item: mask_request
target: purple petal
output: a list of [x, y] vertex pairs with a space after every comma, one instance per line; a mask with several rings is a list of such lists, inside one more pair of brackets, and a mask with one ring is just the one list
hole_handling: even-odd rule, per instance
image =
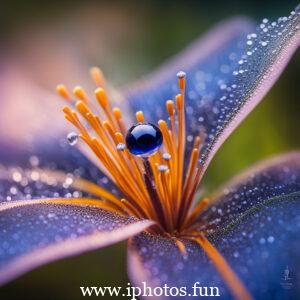
[[[56, 198], [60, 197], [64, 198], [77, 197], [85, 197], [102, 198], [103, 194], [102, 192], [103, 187], [113, 195], [118, 195], [118, 191], [114, 188], [108, 180], [105, 181], [99, 178], [98, 185], [83, 179], [78, 175], [77, 168], [71, 173], [65, 173], [57, 170], [33, 168], [29, 169], [24, 169], [17, 167], [8, 168], [0, 165], [0, 203], [5, 201], [24, 200], [44, 198]], [[34, 159], [30, 161], [34, 163]]]
[[[210, 237], [220, 252], [224, 255], [228, 262], [246, 285], [255, 299], [298, 299], [300, 292], [300, 286], [298, 278], [300, 277], [299, 241], [300, 229], [300, 220], [299, 216], [300, 208], [300, 192], [293, 194], [286, 198], [280, 197], [275, 201], [267, 203], [260, 207], [245, 214], [230, 226], [231, 230], [224, 230], [222, 234]], [[289, 279], [285, 280], [284, 273], [287, 268], [289, 271]]]
[[[300, 289], [297, 279], [300, 275], [299, 268], [300, 264], [298, 251], [299, 247], [298, 237], [300, 232], [299, 208], [300, 198], [299, 194], [287, 203], [277, 203], [271, 206], [266, 206], [255, 213], [247, 215], [238, 225], [225, 232], [211, 238], [213, 243], [255, 299], [297, 299]], [[199, 282], [198, 286], [219, 288], [222, 299], [233, 299], [221, 278], [198, 245], [187, 242], [185, 244], [188, 256], [183, 256], [173, 241], [165, 238], [142, 234], [133, 238], [128, 251], [128, 265], [130, 277], [134, 285], [143, 288], [144, 281], [147, 286], [154, 288], [158, 286], [162, 287], [166, 284], [170, 287], [186, 287], [189, 293], [193, 293], [192, 288], [195, 282]], [[289, 266], [291, 278], [288, 282], [284, 280], [284, 270]]]
[[3, 284], [16, 277], [39, 266], [64, 257], [75, 255], [88, 251], [93, 250], [121, 241], [142, 231], [154, 223], [150, 221], [144, 220], [140, 221], [131, 217], [123, 217], [103, 210], [96, 206], [72, 204], [72, 198], [69, 205], [63, 204], [51, 204], [51, 199], [47, 200], [36, 200], [8, 203], [0, 205], [0, 277], [0, 284]]
[[[199, 218], [205, 225], [202, 230], [208, 229], [209, 236], [241, 277], [249, 286], [256, 297], [262, 297], [266, 299], [282, 298], [287, 297], [291, 299], [296, 298], [300, 291], [300, 285], [294, 280], [300, 276], [299, 268], [300, 262], [298, 253], [299, 247], [300, 221], [299, 217], [300, 207], [300, 152], [295, 152], [280, 156], [258, 164], [235, 178], [213, 197], [213, 203]], [[290, 268], [290, 276], [294, 279], [284, 280], [284, 272], [285, 268]], [[264, 266], [257, 275], [257, 271], [258, 266]]]
[[[260, 164], [233, 181], [229, 186], [225, 187], [212, 206], [200, 216], [201, 223], [206, 221], [213, 230], [206, 232], [208, 238], [225, 258], [233, 270], [242, 281], [255, 299], [280, 299], [285, 298], [294, 299], [299, 295], [300, 289], [297, 279], [300, 275], [299, 245], [300, 223], [299, 215], [300, 207], [300, 153], [290, 153]], [[178, 287], [185, 286], [191, 288], [195, 282], [199, 281], [201, 286], [218, 286], [223, 300], [232, 298], [223, 282], [200, 248], [189, 242], [185, 243], [188, 254], [185, 258], [172, 240], [145, 234], [141, 234], [133, 239], [129, 247], [129, 272], [134, 284], [140, 284], [143, 280], [153, 287], [166, 285]], [[288, 267], [290, 271], [290, 281], [285, 281], [284, 276], [284, 270]], [[285, 289], [290, 287], [290, 291]]]
[[259, 163], [235, 178], [228, 183], [218, 192], [211, 196], [211, 200], [212, 204], [199, 216], [199, 220], [205, 224], [204, 227], [208, 227], [215, 231], [224, 230], [225, 227], [236, 221], [245, 214], [262, 206], [266, 203], [274, 201], [279, 201], [300, 192], [300, 152], [292, 152]]
[[[173, 97], [178, 91], [176, 81], [176, 72], [183, 69], [187, 74], [186, 110], [187, 118], [187, 135], [192, 137], [199, 134], [199, 130], [206, 131], [206, 138], [204, 142], [202, 160], [204, 164], [203, 173], [216, 151], [230, 134], [263, 97], [277, 79], [299, 45], [299, 8], [287, 17], [279, 19], [275, 22], [265, 20], [255, 31], [249, 22], [242, 20], [233, 20], [221, 25], [201, 41], [197, 41], [181, 55], [174, 59], [161, 69], [154, 73], [153, 78], [147, 78], [131, 90], [128, 94], [133, 110], [144, 110], [147, 120], [155, 122], [160, 118], [168, 119], [165, 110], [165, 101]], [[187, 155], [193, 146], [192, 139], [188, 139], [187, 146]]]
[[[153, 288], [158, 287], [163, 287], [166, 283], [169, 287], [174, 287], [178, 289], [181, 287], [186, 287], [188, 293], [193, 293], [192, 288], [195, 282], [200, 282], [199, 286], [216, 287], [220, 287], [220, 294], [224, 297], [228, 297], [229, 293], [220, 276], [215, 270], [213, 266], [209, 261], [204, 252], [199, 245], [189, 241], [184, 242], [188, 256], [184, 256], [179, 250], [174, 241], [169, 238], [157, 237], [146, 234], [141, 234], [130, 240], [128, 251], [128, 268], [129, 276], [134, 286], [143, 287], [143, 281], [148, 286]], [[163, 299], [168, 298], [162, 296], [154, 299]], [[185, 299], [189, 297], [182, 297], [179, 299]]]

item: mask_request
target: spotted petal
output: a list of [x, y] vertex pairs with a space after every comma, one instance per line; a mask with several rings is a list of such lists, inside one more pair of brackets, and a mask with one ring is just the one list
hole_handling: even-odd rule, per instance
[[248, 21], [237, 19], [222, 24], [201, 40], [197, 41], [180, 55], [128, 91], [128, 95], [133, 111], [144, 110], [147, 120], [156, 122], [158, 118], [167, 118], [165, 110], [165, 101], [174, 97], [178, 93], [176, 72], [182, 69], [187, 72], [186, 101], [188, 154], [193, 144], [192, 137], [198, 135], [201, 130], [206, 132], [206, 137], [202, 151], [203, 173], [215, 153], [228, 136], [258, 103], [268, 91], [279, 76], [299, 45], [299, 27], [300, 20], [299, 7], [287, 17], [280, 18], [275, 22], [265, 20], [256, 30]]
[[[202, 217], [214, 227], [214, 220], [217, 228], [206, 236], [223, 256], [248, 289], [255, 299], [294, 299], [299, 295], [300, 287], [297, 279], [300, 275], [299, 270], [300, 264], [298, 252], [299, 246], [300, 221], [299, 217], [300, 205], [300, 153], [294, 153], [274, 159], [250, 170], [224, 190], [224, 194], [220, 195], [212, 207]], [[192, 287], [198, 280], [200, 286], [219, 287], [221, 296], [225, 299], [231, 299], [230, 292], [223, 282], [220, 276], [209, 262], [203, 250], [197, 245], [190, 242], [185, 242], [188, 255], [184, 257], [172, 240], [165, 238], [159, 238], [143, 234], [132, 239], [129, 249], [129, 269], [131, 277], [135, 284], [140, 284], [142, 280], [154, 286], [165, 284], [178, 287], [187, 286], [193, 293]], [[290, 279], [286, 279], [284, 273], [288, 269]]]
[[273, 158], [258, 164], [234, 178], [216, 193], [210, 197], [212, 203], [198, 218], [205, 224], [203, 228], [210, 228], [213, 232], [221, 230], [233, 222], [237, 222], [238, 219], [246, 213], [254, 212], [267, 201], [272, 202], [288, 197], [300, 191], [300, 152], [294, 152], [288, 154]]
[[99, 208], [96, 204], [89, 204], [87, 199], [82, 199], [81, 202], [75, 199], [54, 201], [49, 199], [47, 200], [36, 200], [4, 203], [0, 205], [0, 278], [0, 284], [3, 284], [12, 279], [30, 270], [39, 266], [64, 257], [80, 254], [86, 251], [93, 250], [112, 244], [125, 239], [142, 231], [153, 223], [146, 220], [140, 221], [131, 217], [122, 217]]
[[54, 198], [61, 197], [65, 198], [76, 197], [92, 197], [95, 199], [103, 198], [107, 200], [112, 198], [116, 198], [117, 190], [111, 190], [108, 181], [99, 180], [98, 185], [82, 178], [79, 175], [76, 171], [72, 173], [67, 173], [57, 170], [36, 168], [25, 169], [18, 167], [6, 167], [0, 165], [0, 202], [22, 200], [26, 200], [44, 198]]

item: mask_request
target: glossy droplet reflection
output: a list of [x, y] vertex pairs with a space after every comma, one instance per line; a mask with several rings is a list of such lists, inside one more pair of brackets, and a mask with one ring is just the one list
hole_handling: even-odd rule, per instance
[[149, 123], [138, 123], [130, 128], [127, 133], [126, 138], [126, 144], [129, 151], [134, 155], [142, 156], [143, 157], [147, 157], [153, 154], [158, 150], [161, 145], [163, 141], [162, 133], [158, 127], [153, 124]]
[[72, 146], [76, 145], [76, 144], [78, 140], [78, 134], [74, 133], [76, 132], [72, 132], [68, 134], [67, 137], [68, 143]]
[[118, 151], [123, 151], [126, 147], [127, 146], [123, 143], [118, 143], [120, 144], [116, 144], [118, 145], [116, 146]]

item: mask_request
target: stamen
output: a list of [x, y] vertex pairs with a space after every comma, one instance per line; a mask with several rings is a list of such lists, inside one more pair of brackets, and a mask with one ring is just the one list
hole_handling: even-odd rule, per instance
[[125, 198], [121, 199], [122, 205], [123, 203], [129, 215], [133, 215], [137, 217], [138, 218], [145, 218], [146, 216], [141, 210], [140, 212], [138, 207], [136, 207], [129, 202], [125, 199], [123, 199]]
[[209, 199], [207, 198], [205, 198], [198, 202], [198, 203], [194, 208], [191, 214], [188, 218], [183, 221], [182, 228], [185, 228], [191, 226], [195, 220], [196, 220], [199, 215], [209, 203]]
[[184, 91], [186, 82], [185, 77], [186, 79], [186, 73], [183, 71], [179, 71], [177, 74], [177, 75], [179, 82], [179, 86], [181, 91]]
[[126, 134], [126, 127], [122, 117], [122, 113], [120, 109], [121, 108], [115, 107], [112, 111], [115, 118], [117, 122], [118, 126], [120, 130], [123, 134]]
[[80, 100], [86, 103], [89, 103], [89, 100], [85, 92], [82, 87], [78, 86], [76, 86], [73, 91], [74, 95]]
[[[183, 198], [186, 199], [188, 195], [195, 178], [195, 172], [199, 155], [199, 149], [195, 148], [192, 151], [188, 168], [185, 182], [183, 192]], [[185, 200], [187, 201], [181, 201], [180, 210], [180, 216], [178, 221], [179, 225], [185, 217], [188, 212], [190, 205], [189, 201]], [[195, 143], [196, 146], [199, 143]]]
[[187, 255], [186, 247], [185, 247], [184, 243], [179, 240], [180, 239], [175, 239], [175, 242], [179, 250], [182, 254], [182, 255], [186, 257]]
[[236, 299], [245, 300], [251, 300], [252, 298], [247, 290], [244, 285], [231, 268], [227, 262], [224, 258], [212, 244], [205, 238], [205, 237], [202, 236], [193, 238], [203, 249], [211, 260], [227, 285]]
[[82, 101], [77, 101], [75, 106], [76, 108], [85, 119], [87, 115], [88, 114], [92, 114], [91, 111], [87, 105]]
[[108, 98], [103, 88], [97, 88], [95, 91], [95, 95], [98, 102], [104, 111], [107, 117], [115, 129], [119, 128], [115, 120], [109, 104]]
[[164, 140], [166, 144], [167, 149], [172, 157], [176, 156], [175, 155], [175, 153], [174, 148], [172, 144], [172, 140], [168, 129], [167, 123], [163, 120], [159, 120], [158, 123], [160, 129], [163, 135]]
[[185, 127], [184, 118], [183, 99], [182, 95], [177, 95], [176, 97], [176, 101], [178, 113], [178, 146], [177, 155], [178, 159], [177, 164], [177, 201], [178, 199], [177, 204], [179, 210], [182, 193], [183, 177], [183, 171], [185, 143]]
[[136, 116], [137, 122], [142, 123], [146, 122], [145, 121], [144, 116], [142, 111], [138, 111], [137, 113], [136, 111]]
[[65, 86], [66, 85], [61, 84], [59, 85], [57, 85], [56, 90], [59, 95], [65, 100], [66, 100], [71, 103], [73, 102], [73, 101], [71, 97], [69, 92]]
[[103, 73], [98, 67], [92, 67], [90, 70], [90, 72], [91, 76], [95, 83], [97, 87], [104, 87], [104, 82], [105, 82], [104, 78]]
[[103, 88], [97, 88], [95, 91], [95, 95], [100, 105], [105, 112], [109, 105], [109, 104], [107, 96]]
[[114, 129], [112, 125], [109, 121], [104, 121], [103, 124], [104, 127], [107, 131], [114, 142], [115, 143], [117, 144], [118, 142], [116, 138]]
[[174, 142], [174, 144], [176, 144], [177, 138], [176, 134], [175, 119], [175, 115], [174, 102], [172, 100], [168, 100], [166, 103], [166, 106], [168, 113], [170, 119], [171, 125], [172, 138]]

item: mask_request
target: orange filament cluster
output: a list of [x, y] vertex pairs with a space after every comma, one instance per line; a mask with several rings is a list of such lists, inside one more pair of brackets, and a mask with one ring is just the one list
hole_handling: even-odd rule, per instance
[[[201, 136], [195, 137], [194, 144], [186, 174], [184, 173], [185, 147], [186, 136], [185, 125], [184, 99], [186, 79], [185, 72], [177, 73], [180, 93], [175, 97], [175, 101], [171, 100], [166, 101], [166, 108], [170, 120], [169, 124], [164, 120], [159, 120], [158, 125], [162, 133], [164, 142], [160, 150], [150, 157], [149, 161], [153, 176], [154, 183], [160, 203], [155, 203], [149, 192], [145, 183], [144, 176], [145, 171], [142, 159], [131, 154], [125, 146], [125, 138], [127, 127], [123, 119], [121, 110], [118, 106], [112, 108], [107, 94], [104, 88], [104, 78], [102, 72], [97, 68], [91, 68], [91, 75], [97, 87], [94, 93], [96, 102], [89, 98], [81, 86], [74, 87], [73, 93], [78, 100], [73, 99], [70, 93], [64, 85], [57, 85], [57, 93], [76, 109], [75, 110], [68, 106], [63, 107], [65, 118], [75, 126], [79, 132], [79, 136], [98, 159], [98, 164], [105, 175], [110, 178], [124, 195], [124, 199], [119, 199], [109, 191], [102, 189], [101, 198], [110, 209], [140, 218], [148, 218], [156, 221], [161, 232], [176, 234], [192, 226], [198, 214], [208, 203], [206, 198], [193, 208], [193, 200], [197, 186], [200, 180], [201, 168], [198, 163], [201, 144]], [[138, 111], [135, 116], [138, 123], [146, 122], [142, 111]], [[104, 117], [100, 117], [101, 112]]]
[[[177, 74], [180, 93], [175, 97], [175, 102], [171, 100], [166, 101], [166, 109], [170, 120], [169, 124], [164, 120], [159, 120], [158, 124], [163, 136], [163, 145], [154, 155], [150, 156], [148, 162], [150, 166], [154, 184], [158, 197], [151, 197], [145, 181], [145, 165], [140, 157], [132, 155], [125, 146], [125, 136], [127, 132], [127, 127], [123, 119], [121, 110], [117, 107], [112, 108], [104, 88], [105, 82], [102, 72], [97, 68], [91, 68], [91, 75], [97, 87], [94, 94], [97, 101], [92, 101], [81, 87], [75, 87], [73, 92], [78, 100], [74, 99], [64, 85], [57, 85], [57, 91], [75, 110], [66, 105], [63, 109], [65, 118], [77, 128], [80, 137], [97, 158], [97, 163], [104, 174], [111, 179], [123, 194], [124, 198], [120, 199], [109, 191], [82, 179], [76, 180], [76, 186], [97, 196], [101, 200], [87, 199], [74, 200], [84, 204], [91, 204], [110, 211], [156, 221], [156, 226], [146, 230], [152, 233], [163, 234], [173, 239], [182, 255], [188, 256], [185, 245], [180, 239], [194, 240], [203, 249], [215, 266], [236, 299], [250, 300], [251, 296], [243, 284], [220, 253], [202, 234], [194, 230], [199, 213], [208, 205], [209, 201], [206, 197], [193, 206], [194, 196], [201, 177], [201, 166], [198, 162], [201, 145], [201, 136], [195, 136], [194, 142], [186, 172], [184, 164], [185, 156], [185, 123], [184, 100], [186, 77], [182, 71]], [[145, 118], [143, 112], [138, 110], [136, 117], [137, 123], [145, 123]], [[68, 199], [61, 203], [69, 203]], [[100, 117], [101, 110], [104, 118]]]

